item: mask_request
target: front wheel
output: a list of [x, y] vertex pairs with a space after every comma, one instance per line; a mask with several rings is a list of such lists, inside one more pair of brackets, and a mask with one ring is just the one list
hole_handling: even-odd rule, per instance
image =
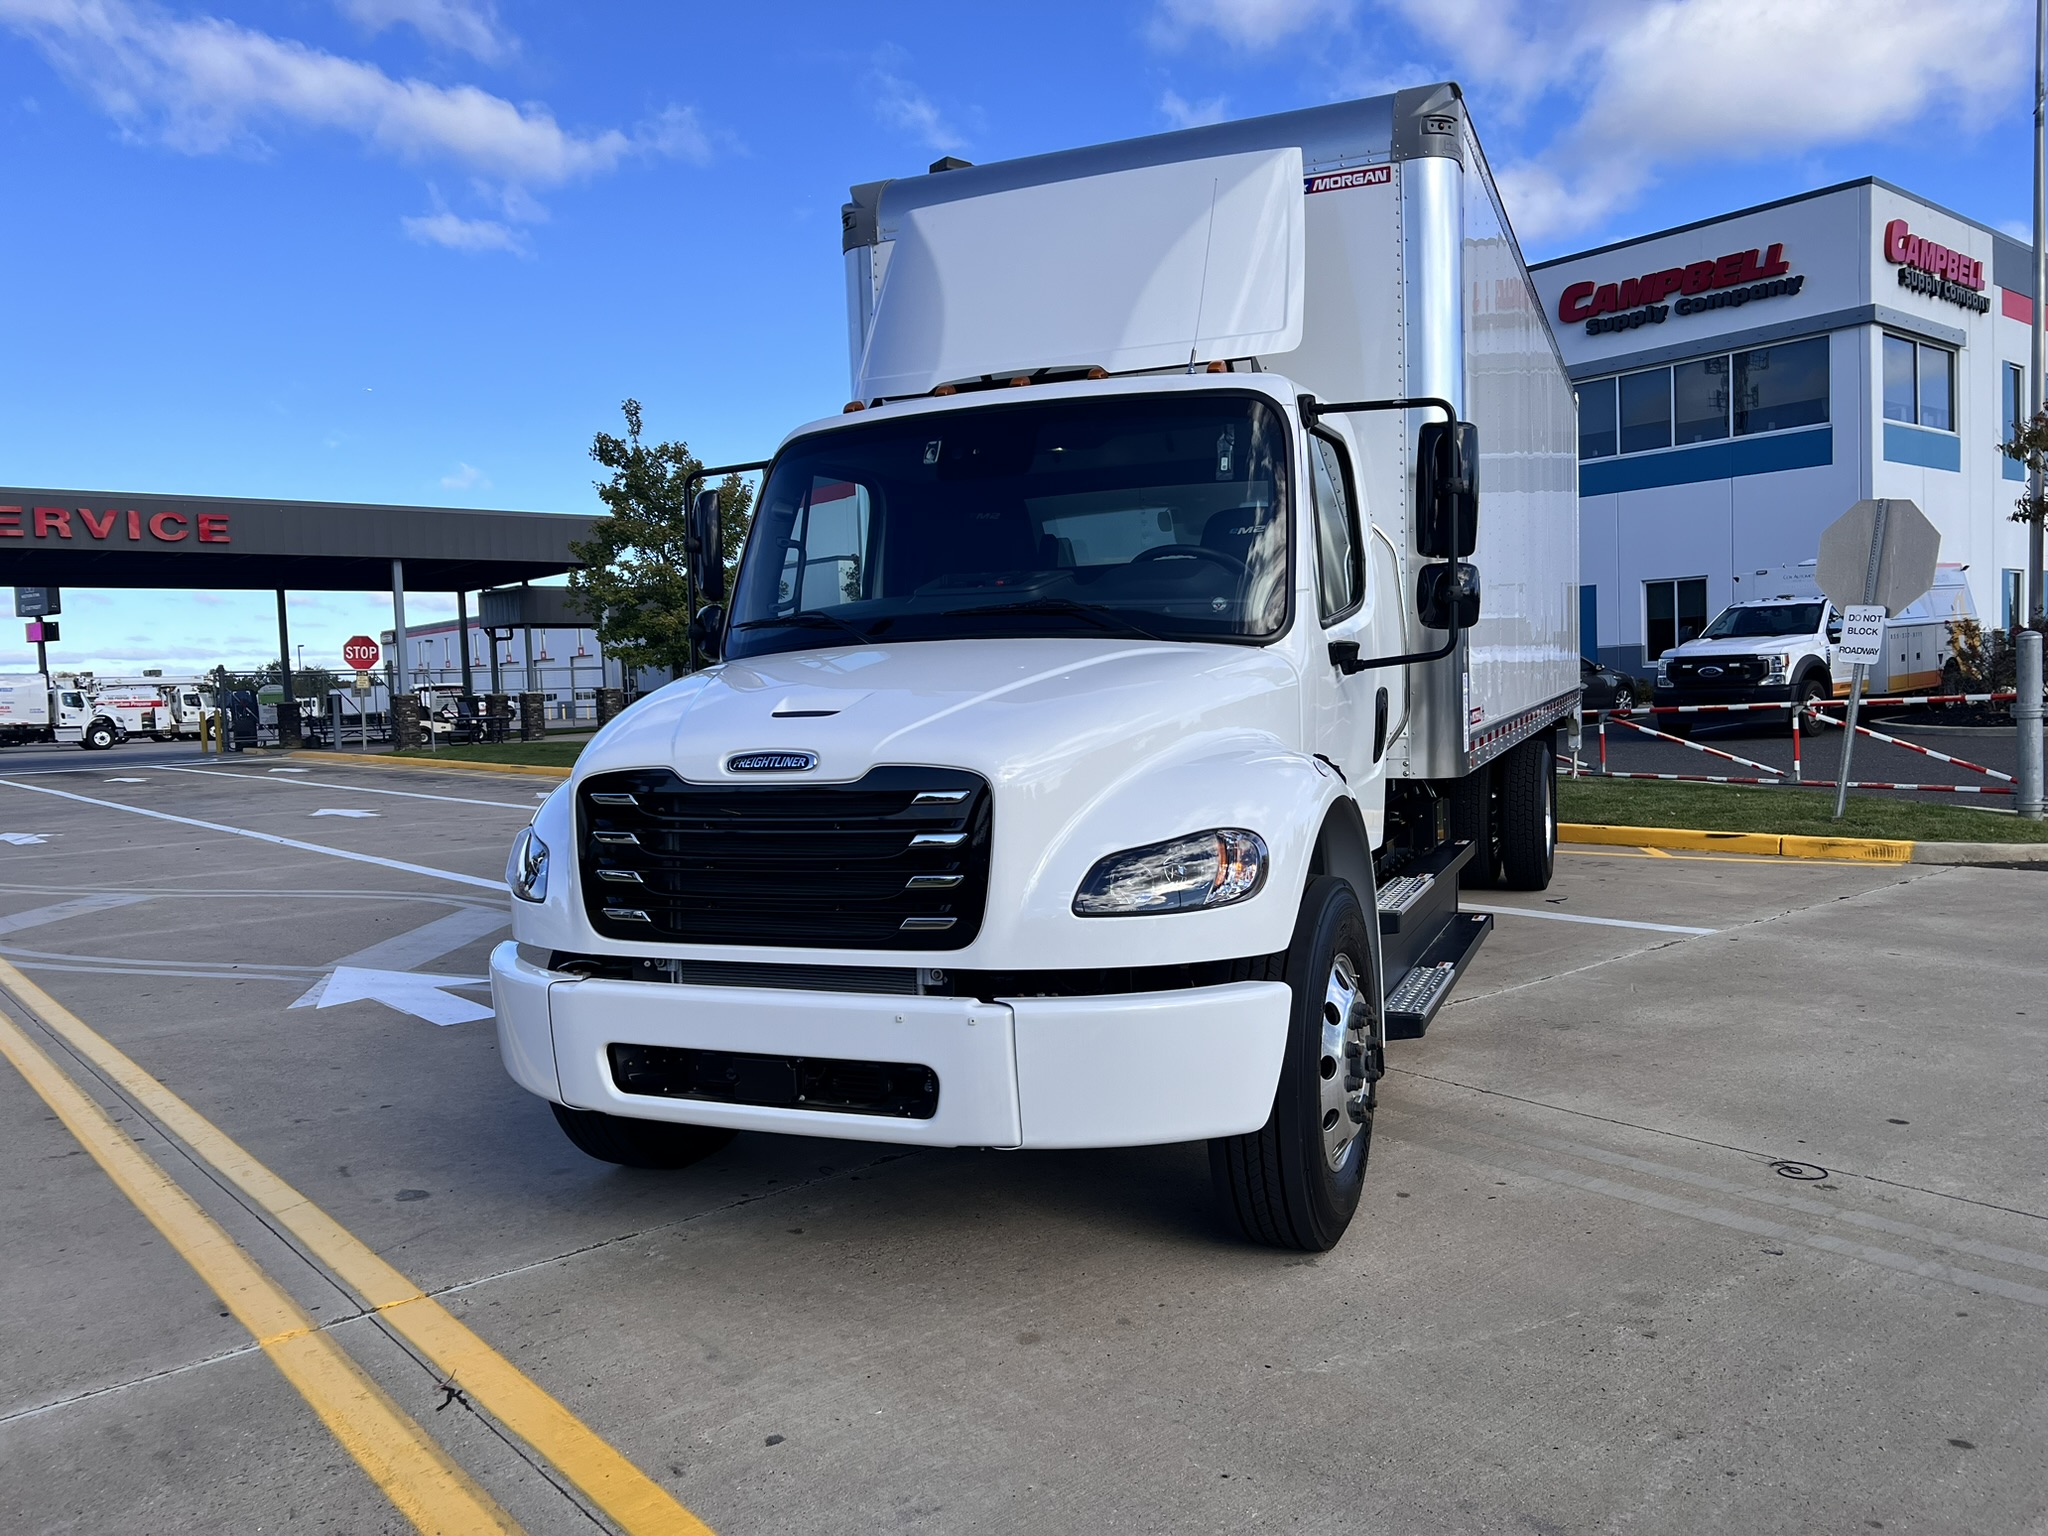
[[1359, 1204], [1370, 1145], [1383, 1036], [1380, 1019], [1380, 992], [1364, 913], [1349, 883], [1326, 875], [1309, 883], [1284, 965], [1292, 996], [1288, 1034], [1272, 1111], [1259, 1131], [1209, 1142], [1213, 1183], [1222, 1209], [1247, 1239], [1267, 1246], [1325, 1252], [1340, 1240]]
[[1828, 723], [1828, 718], [1820, 707], [1821, 703], [1832, 698], [1832, 687], [1817, 676], [1809, 676], [1800, 683], [1795, 696], [1795, 711], [1800, 718], [1800, 730], [1803, 735], [1812, 736], [1818, 734], [1822, 727]]
[[569, 1108], [551, 1101], [550, 1107], [566, 1136], [582, 1151], [596, 1159], [634, 1168], [668, 1170], [687, 1166], [726, 1146], [736, 1134], [732, 1130], [616, 1116], [598, 1111]]
[[87, 750], [109, 750], [115, 745], [116, 737], [114, 730], [106, 722], [95, 722], [86, 729], [81, 741], [81, 747]]

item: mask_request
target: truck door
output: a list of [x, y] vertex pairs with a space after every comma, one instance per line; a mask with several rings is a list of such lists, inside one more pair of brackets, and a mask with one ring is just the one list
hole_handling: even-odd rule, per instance
[[1348, 639], [1365, 649], [1371, 643], [1366, 550], [1354, 477], [1344, 445], [1333, 435], [1319, 429], [1308, 436], [1309, 486], [1313, 518], [1316, 613], [1319, 630], [1308, 659], [1309, 686], [1304, 690], [1304, 707], [1311, 713], [1308, 734], [1316, 752], [1334, 762], [1354, 786], [1363, 785], [1375, 760], [1375, 723], [1384, 684], [1377, 673], [1344, 674], [1327, 659], [1328, 643]]

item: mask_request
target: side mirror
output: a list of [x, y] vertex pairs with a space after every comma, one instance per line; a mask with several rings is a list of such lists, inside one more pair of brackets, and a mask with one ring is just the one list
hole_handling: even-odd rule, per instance
[[1424, 566], [1417, 574], [1417, 611], [1420, 624], [1429, 629], [1470, 629], [1477, 623], [1481, 609], [1481, 584], [1476, 566], [1461, 561]]
[[1419, 553], [1431, 559], [1463, 559], [1475, 550], [1479, 495], [1479, 447], [1476, 425], [1466, 422], [1428, 422], [1419, 429], [1417, 451], [1416, 540]]
[[691, 578], [703, 600], [713, 603], [721, 602], [724, 596], [723, 546], [719, 492], [714, 487], [697, 491], [690, 506], [686, 521], [684, 542]]
[[689, 633], [698, 654], [708, 661], [720, 660], [726, 615], [723, 606], [712, 604], [701, 608], [692, 616]]

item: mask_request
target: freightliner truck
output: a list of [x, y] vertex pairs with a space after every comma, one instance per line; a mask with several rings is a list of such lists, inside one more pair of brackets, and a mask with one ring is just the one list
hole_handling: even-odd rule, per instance
[[773, 454], [727, 598], [714, 488], [690, 508], [704, 668], [638, 702], [595, 737], [511, 851], [514, 930], [490, 966], [503, 1061], [587, 1153], [625, 1165], [677, 1167], [746, 1129], [930, 1146], [1040, 1149], [1206, 1141], [1223, 1211], [1253, 1241], [1319, 1251], [1339, 1240], [1359, 1200], [1387, 1040], [1424, 1031], [1492, 921], [1459, 907], [1459, 884], [1542, 889], [1553, 866], [1555, 730], [1578, 702], [1575, 400], [1456, 86], [1449, 86], [858, 187], [844, 215], [855, 397], [842, 414], [796, 428]]

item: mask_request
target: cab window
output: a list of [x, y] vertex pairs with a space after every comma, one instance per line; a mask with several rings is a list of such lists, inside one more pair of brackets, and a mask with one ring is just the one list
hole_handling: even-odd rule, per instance
[[1342, 449], [1334, 440], [1315, 433], [1310, 439], [1311, 481], [1315, 516], [1319, 605], [1322, 620], [1327, 624], [1354, 612], [1364, 597], [1365, 579], [1362, 542], [1349, 472]]
[[69, 709], [84, 709], [84, 700], [82, 694], [70, 692], [66, 692], [61, 697], [62, 707]]

